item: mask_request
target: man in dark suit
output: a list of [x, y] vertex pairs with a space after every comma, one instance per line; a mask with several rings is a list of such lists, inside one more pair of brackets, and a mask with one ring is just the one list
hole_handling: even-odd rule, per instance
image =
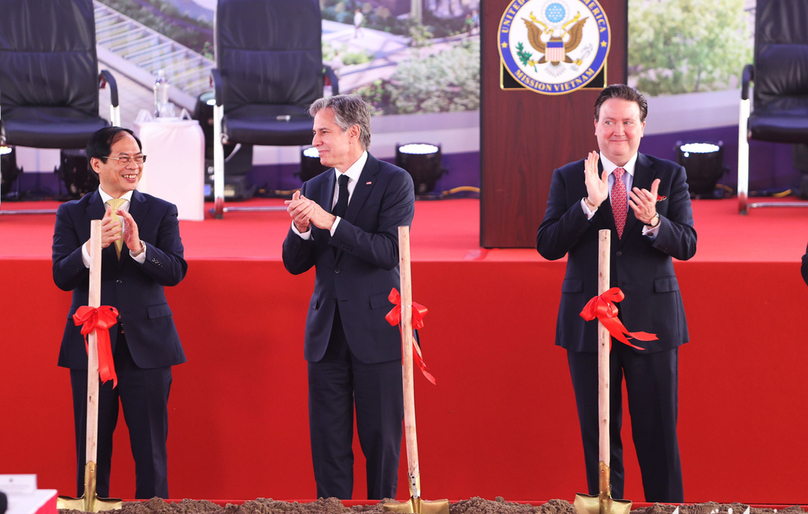
[[[58, 209], [53, 240], [53, 275], [56, 286], [73, 294], [59, 357], [59, 365], [70, 369], [73, 397], [78, 465], [78, 496], [83, 494], [84, 482], [88, 360], [84, 340], [72, 317], [78, 308], [88, 304], [90, 249], [90, 220], [102, 219], [102, 253], [101, 304], [115, 307], [119, 313], [118, 323], [109, 330], [118, 385], [114, 389], [110, 380], [101, 386], [99, 396], [97, 492], [100, 497], [108, 496], [113, 437], [120, 402], [129, 431], [131, 447], [136, 467], [136, 499], [168, 498], [166, 442], [168, 425], [167, 403], [172, 380], [171, 367], [186, 360], [163, 288], [176, 285], [184, 278], [187, 269], [175, 205], [136, 191], [145, 159], [140, 142], [128, 128], [106, 127], [91, 135], [87, 150], [88, 164], [99, 176], [100, 189], [78, 200], [62, 204]], [[113, 210], [118, 198], [124, 201]]]
[[804, 280], [807, 285], [808, 283], [808, 249], [805, 254], [802, 256], [801, 273]]
[[398, 226], [410, 226], [414, 213], [414, 185], [407, 171], [376, 159], [366, 151], [370, 144], [370, 113], [362, 98], [350, 94], [319, 99], [309, 108], [314, 120], [313, 143], [324, 165], [334, 167], [303, 184], [287, 204], [293, 224], [283, 244], [283, 259], [286, 269], [295, 275], [316, 267], [315, 285], [307, 316], [304, 351], [308, 363], [310, 432], [317, 497], [351, 498], [353, 486], [353, 412], [355, 407], [359, 440], [367, 462], [367, 499], [395, 498], [402, 435], [403, 405], [400, 332], [383, 318], [392, 307], [387, 297], [393, 287], [399, 288]]
[[545, 217], [537, 233], [537, 250], [550, 261], [568, 255], [556, 330], [556, 344], [566, 348], [582, 433], [589, 493], [598, 494], [598, 419], [597, 322], [587, 322], [579, 315], [589, 300], [597, 295], [598, 269], [598, 231], [611, 228], [611, 286], [621, 288], [626, 298], [619, 304], [620, 318], [628, 330], [656, 333], [658, 340], [640, 344], [646, 349], [639, 351], [615, 341], [610, 356], [611, 380], [610, 394], [611, 420], [611, 485], [613, 497], [622, 499], [624, 482], [621, 435], [622, 382], [625, 377], [634, 441], [641, 470], [646, 502], [684, 502], [677, 434], [678, 347], [689, 340], [686, 317], [671, 257], [686, 261], [695, 254], [697, 240], [684, 168], [675, 163], [638, 153], [648, 107], [643, 95], [624, 84], [606, 87], [596, 100], [594, 125], [600, 152], [591, 152], [586, 160], [571, 163], [554, 171]]

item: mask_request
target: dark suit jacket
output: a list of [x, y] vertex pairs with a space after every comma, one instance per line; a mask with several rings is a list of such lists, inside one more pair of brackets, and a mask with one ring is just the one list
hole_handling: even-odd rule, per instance
[[629, 331], [644, 331], [657, 334], [659, 340], [637, 344], [648, 349], [644, 353], [671, 349], [687, 342], [689, 338], [684, 309], [671, 257], [686, 261], [695, 254], [697, 240], [684, 168], [670, 161], [639, 154], [632, 186], [650, 190], [654, 179], [660, 178], [659, 196], [668, 197], [655, 205], [660, 216], [659, 233], [654, 241], [642, 235], [643, 223], [636, 219], [630, 206], [622, 240], [618, 238], [609, 200], [604, 201], [591, 220], [587, 220], [580, 203], [587, 194], [584, 178], [583, 159], [554, 170], [546, 213], [537, 235], [537, 249], [544, 258], [554, 260], [569, 254], [557, 322], [556, 344], [572, 351], [597, 352], [597, 323], [585, 321], [579, 314], [590, 299], [597, 295], [598, 230], [611, 228], [611, 286], [621, 288], [627, 297], [617, 305], [621, 319]]
[[[134, 362], [141, 368], [165, 367], [183, 363], [186, 359], [162, 288], [178, 284], [186, 274], [187, 264], [184, 259], [176, 206], [163, 200], [134, 191], [129, 211], [138, 226], [140, 238], [146, 245], [145, 261], [141, 266], [131, 258], [125, 244], [119, 262], [113, 243], [104, 249], [102, 259], [101, 304], [114, 306], [119, 312], [119, 322], [124, 329], [128, 346]], [[72, 304], [68, 314], [58, 362], [59, 366], [75, 369], [87, 369], [87, 355], [83, 337], [71, 318], [76, 310], [88, 303], [89, 271], [82, 262], [81, 246], [90, 238], [90, 221], [102, 218], [106, 208], [97, 191], [78, 200], [62, 204], [58, 209], [53, 241], [53, 279], [59, 288], [73, 292]], [[109, 330], [114, 353], [118, 331], [117, 325]]]
[[806, 284], [808, 284], [808, 249], [805, 254], [804, 254], [802, 258], [801, 271], [802, 276]]
[[[337, 302], [347, 341], [351, 350], [360, 361], [367, 363], [385, 362], [401, 358], [401, 341], [398, 329], [383, 319], [392, 306], [387, 298], [392, 288], [400, 288], [398, 237], [398, 226], [410, 226], [414, 213], [414, 185], [409, 173], [396, 166], [376, 159], [369, 154], [352, 196], [345, 216], [340, 222], [332, 238], [329, 231], [312, 227], [311, 239], [304, 240], [290, 229], [283, 245], [283, 259], [286, 269], [293, 274], [300, 274], [314, 266], [316, 270], [315, 287], [310, 302], [306, 324], [304, 353], [307, 361], [316, 362], [323, 358], [328, 343]], [[302, 184], [301, 193], [330, 212], [335, 186], [335, 171], [331, 169]]]

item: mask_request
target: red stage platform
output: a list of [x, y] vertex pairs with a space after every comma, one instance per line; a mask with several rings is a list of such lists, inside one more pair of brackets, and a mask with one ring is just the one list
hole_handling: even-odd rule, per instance
[[[475, 200], [418, 201], [412, 230], [414, 299], [431, 309], [422, 334], [425, 359], [437, 378], [437, 386], [415, 379], [423, 493], [427, 499], [502, 496], [508, 500], [571, 499], [585, 488], [580, 437], [565, 352], [553, 345], [555, 321], [565, 263], [544, 261], [533, 249], [479, 249], [479, 202]], [[758, 209], [741, 218], [734, 200], [693, 202], [699, 248], [692, 261], [675, 263], [689, 322], [691, 342], [680, 350], [680, 436], [687, 502], [741, 502], [759, 504], [808, 504], [804, 467], [808, 457], [805, 381], [808, 357], [801, 318], [808, 302], [808, 291], [798, 269], [808, 241], [808, 209]], [[285, 212], [229, 212], [224, 219], [180, 223], [190, 269], [186, 280], [167, 292], [189, 361], [174, 369], [169, 444], [171, 496], [175, 498], [311, 498], [315, 492], [309, 451], [303, 328], [314, 275], [289, 276], [280, 260], [281, 244], [290, 223]], [[0, 407], [2, 411], [0, 473], [38, 473], [40, 486], [74, 495], [74, 438], [68, 372], [55, 366], [70, 295], [52, 285], [50, 255], [54, 215], [5, 216], [0, 212]], [[111, 493], [124, 499], [134, 496], [134, 471], [123, 421], [116, 436]], [[644, 500], [628, 425], [625, 429], [627, 498]], [[364, 497], [364, 463], [357, 445], [355, 498]], [[5, 204], [2, 210], [55, 207], [46, 203]], [[398, 499], [408, 498], [403, 458]], [[281, 205], [281, 201], [257, 200], [249, 203]]]

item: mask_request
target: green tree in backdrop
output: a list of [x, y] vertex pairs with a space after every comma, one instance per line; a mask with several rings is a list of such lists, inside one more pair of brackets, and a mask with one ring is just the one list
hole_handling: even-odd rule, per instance
[[651, 95], [686, 93], [728, 89], [738, 84], [732, 82], [732, 77], [740, 77], [744, 65], [751, 62], [753, 42], [743, 0], [629, 0], [629, 77], [635, 80], [638, 89]]

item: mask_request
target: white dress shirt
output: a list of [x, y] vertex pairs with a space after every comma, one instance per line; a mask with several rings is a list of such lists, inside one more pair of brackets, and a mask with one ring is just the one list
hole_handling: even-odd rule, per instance
[[[344, 173], [349, 178], [347, 186], [349, 195], [348, 203], [349, 205], [353, 193], [356, 187], [359, 178], [368, 158], [368, 154], [366, 150], [362, 154]], [[329, 212], [333, 211], [333, 209], [337, 202], [339, 193], [338, 178], [343, 174], [334, 167], [333, 171], [335, 174], [335, 185]], [[311, 228], [305, 232], [301, 233], [295, 226], [294, 222], [292, 222], [292, 230], [304, 240], [308, 240], [311, 236]], [[342, 217], [337, 216], [335, 221], [330, 230], [331, 235], [333, 236]]]
[[[626, 195], [627, 201], [630, 197], [630, 193], [632, 189], [636, 163], [638, 155], [635, 153], [629, 161], [622, 167], [625, 171], [622, 177], [622, 180], [626, 188]], [[614, 170], [619, 167], [604, 156], [602, 152], [600, 154], [600, 161], [604, 170], [608, 172], [609, 192], [609, 198], [611, 194], [615, 181]], [[653, 240], [658, 233], [661, 223], [652, 228], [648, 225], [644, 225], [642, 234]], [[583, 198], [580, 202], [588, 220], [592, 218], [597, 209], [591, 210]], [[626, 205], [629, 209], [632, 207]]]

